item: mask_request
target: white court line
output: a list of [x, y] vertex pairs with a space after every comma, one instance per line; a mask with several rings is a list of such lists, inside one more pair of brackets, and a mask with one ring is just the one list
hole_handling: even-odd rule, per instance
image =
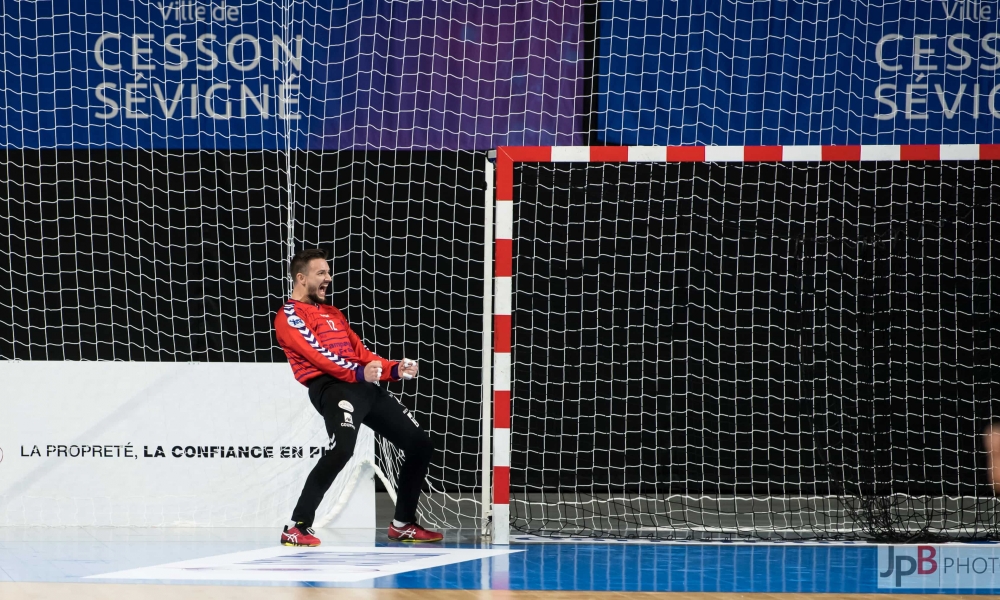
[[[859, 546], [874, 547], [878, 545], [864, 540], [787, 540], [723, 539], [676, 539], [618, 538], [558, 537], [550, 537], [531, 535], [510, 535], [510, 544], [539, 544], [543, 543], [564, 544], [621, 545], [634, 544], [681, 545], [743, 545], [766, 546]], [[983, 543], [967, 544], [973, 546], [982, 546]], [[955, 543], [951, 545], [962, 545]]]
[[384, 547], [331, 547], [303, 548], [276, 546], [264, 549], [240, 552], [90, 576], [86, 579], [222, 581], [321, 582], [356, 582], [384, 576], [478, 559], [507, 555], [518, 550], [494, 549]]
[[621, 545], [636, 544], [669, 545], [741, 545], [826, 546], [837, 546], [872, 545], [867, 542], [861, 541], [836, 541], [760, 540], [738, 539], [728, 540], [706, 539], [659, 539], [637, 538], [595, 538], [573, 537], [552, 537], [523, 535], [517, 536], [511, 535], [510, 544], [542, 544], [546, 543], [561, 544]]

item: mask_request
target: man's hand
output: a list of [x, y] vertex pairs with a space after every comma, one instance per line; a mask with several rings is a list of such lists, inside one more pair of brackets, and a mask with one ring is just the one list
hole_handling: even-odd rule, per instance
[[364, 377], [366, 382], [376, 382], [380, 380], [382, 375], [382, 365], [381, 361], [374, 361], [366, 364], [364, 371]]
[[399, 369], [400, 378], [407, 380], [412, 379], [417, 376], [419, 367], [418, 366], [417, 361], [405, 358], [400, 362]]

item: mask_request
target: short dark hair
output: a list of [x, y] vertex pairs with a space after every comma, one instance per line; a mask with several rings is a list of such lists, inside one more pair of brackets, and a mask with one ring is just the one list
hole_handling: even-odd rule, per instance
[[308, 265], [313, 259], [321, 259], [326, 260], [328, 255], [324, 249], [314, 248], [300, 251], [292, 257], [289, 266], [289, 276], [294, 280], [298, 273], [305, 273]]

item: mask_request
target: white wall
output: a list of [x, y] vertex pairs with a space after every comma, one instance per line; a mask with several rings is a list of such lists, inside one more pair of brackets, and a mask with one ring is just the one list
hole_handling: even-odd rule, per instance
[[[328, 441], [322, 419], [309, 402], [306, 389], [295, 381], [287, 364], [76, 362], [36, 362], [0, 361], [0, 525], [121, 526], [279, 526], [287, 521], [307, 474], [319, 457], [310, 455], [310, 448], [326, 448]], [[375, 444], [370, 430], [362, 426], [355, 454], [320, 507], [316, 524], [332, 527], [375, 527], [374, 486], [367, 461], [372, 461]], [[348, 479], [358, 484], [339, 513], [326, 525]], [[260, 458], [222, 458], [218, 446], [236, 453], [242, 445]], [[186, 457], [186, 453], [216, 446], [215, 457]], [[303, 456], [282, 458], [282, 447], [301, 448]], [[161, 447], [165, 457], [150, 457]], [[91, 448], [101, 446], [98, 456]]]

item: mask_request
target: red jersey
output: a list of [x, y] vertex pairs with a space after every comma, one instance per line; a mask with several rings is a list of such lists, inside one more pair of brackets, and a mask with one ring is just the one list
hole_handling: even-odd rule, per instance
[[398, 361], [389, 361], [373, 353], [365, 347], [356, 333], [352, 331], [343, 313], [333, 306], [311, 304], [290, 299], [277, 314], [275, 320], [276, 336], [288, 359], [296, 379], [304, 385], [317, 376], [327, 374], [341, 381], [353, 383], [365, 381], [364, 368], [370, 361], [382, 361], [382, 381], [398, 381]]

